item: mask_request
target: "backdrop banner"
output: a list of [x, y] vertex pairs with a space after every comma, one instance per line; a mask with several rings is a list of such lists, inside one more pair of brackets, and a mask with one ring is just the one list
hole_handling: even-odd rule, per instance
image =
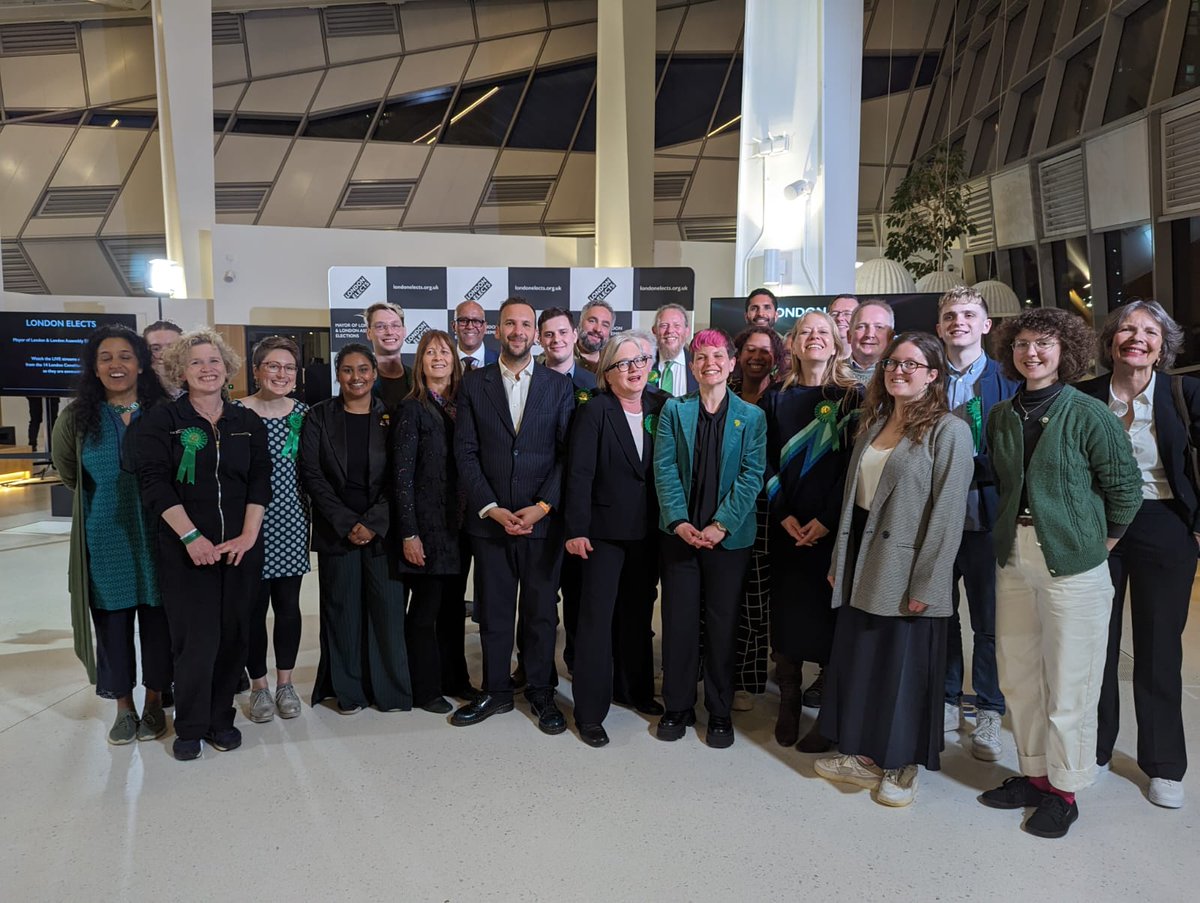
[[[797, 319], [811, 310], [826, 310], [835, 298], [851, 295], [861, 301], [884, 301], [894, 309], [897, 332], [916, 330], [933, 333], [937, 322], [937, 304], [941, 293], [861, 295], [843, 292], [835, 294], [803, 296], [781, 296], [777, 298], [778, 317], [775, 329], [785, 337]], [[711, 303], [711, 326], [723, 329], [734, 337], [747, 325], [745, 319], [745, 298], [712, 298]]]

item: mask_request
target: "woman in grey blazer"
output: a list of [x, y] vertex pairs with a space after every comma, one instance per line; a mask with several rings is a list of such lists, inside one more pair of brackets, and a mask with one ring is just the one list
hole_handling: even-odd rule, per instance
[[903, 333], [890, 344], [867, 389], [859, 433], [848, 470], [829, 579], [833, 586], [833, 607], [840, 608], [818, 727], [823, 735], [838, 744], [841, 754], [816, 761], [816, 772], [827, 779], [870, 788], [881, 805], [906, 806], [915, 798], [919, 765], [936, 771], [944, 738], [941, 718], [948, 618], [951, 613], [952, 570], [973, 469], [973, 441], [969, 425], [948, 411], [943, 350], [937, 339], [925, 333]]

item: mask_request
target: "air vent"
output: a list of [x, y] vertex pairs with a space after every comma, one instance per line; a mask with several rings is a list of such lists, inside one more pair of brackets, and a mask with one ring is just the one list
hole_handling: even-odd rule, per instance
[[351, 5], [326, 8], [323, 12], [326, 36], [331, 38], [397, 34], [398, 30], [395, 7], [389, 4], [379, 3], [375, 4]]
[[149, 260], [167, 257], [165, 236], [152, 237], [110, 239], [102, 242], [101, 246], [128, 289], [129, 293], [135, 295], [148, 295], [146, 283]]
[[32, 294], [47, 294], [48, 290], [18, 242], [0, 242], [0, 260], [2, 264], [4, 290]]
[[340, 205], [340, 209], [390, 209], [406, 207], [417, 183], [411, 180], [395, 181], [351, 182], [347, 188]]
[[689, 173], [662, 172], [654, 174], [654, 201], [679, 200], [683, 198], [689, 184], [691, 177]]
[[120, 189], [116, 186], [110, 187], [66, 188], [47, 189], [34, 216], [41, 217], [63, 217], [102, 216], [108, 213]]
[[858, 247], [881, 247], [878, 226], [878, 221], [876, 215], [860, 215], [857, 219], [857, 234], [856, 243]]
[[1170, 214], [1200, 209], [1200, 155], [1196, 154], [1195, 149], [1200, 138], [1200, 102], [1196, 102], [1162, 114], [1163, 194], [1163, 214]]
[[77, 27], [71, 23], [44, 22], [46, 23], [12, 24], [0, 26], [0, 55], [15, 56], [78, 52], [79, 48]]
[[731, 218], [686, 220], [680, 222], [685, 240], [700, 241], [721, 241], [732, 242], [736, 240], [736, 218]]
[[966, 184], [968, 221], [976, 228], [976, 235], [963, 235], [963, 249], [971, 254], [995, 249], [995, 230], [990, 186], [987, 178]]
[[1043, 236], [1047, 238], [1067, 237], [1085, 233], [1087, 229], [1087, 211], [1082, 151], [1078, 149], [1039, 164], [1038, 171], [1041, 200]]
[[220, 213], [257, 213], [261, 208], [266, 195], [270, 187], [270, 183], [228, 183], [215, 185], [215, 212]]
[[244, 43], [245, 38], [242, 17], [236, 14], [218, 13], [212, 15], [212, 45], [231, 45]]
[[544, 204], [555, 183], [555, 177], [505, 177], [492, 179], [486, 190], [483, 204], [490, 206], [537, 204]]
[[595, 236], [595, 223], [546, 223], [545, 230], [548, 237], [572, 237], [583, 238]]

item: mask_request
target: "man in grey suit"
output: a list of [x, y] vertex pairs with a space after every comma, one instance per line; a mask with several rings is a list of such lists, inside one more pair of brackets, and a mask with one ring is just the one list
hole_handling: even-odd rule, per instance
[[558, 580], [564, 541], [559, 508], [567, 428], [572, 411], [572, 385], [568, 378], [532, 361], [531, 352], [535, 334], [535, 313], [522, 298], [508, 298], [500, 307], [497, 334], [502, 350], [498, 362], [466, 374], [457, 399], [455, 452], [460, 484], [467, 492], [466, 532], [470, 535], [477, 571], [477, 604], [483, 657], [483, 697], [460, 708], [450, 719], [456, 727], [476, 724], [495, 714], [513, 710], [513, 686], [510, 670], [514, 639], [514, 618], [519, 606], [527, 682], [526, 694], [542, 732], [555, 735], [566, 729], [565, 719], [555, 703], [553, 684]]

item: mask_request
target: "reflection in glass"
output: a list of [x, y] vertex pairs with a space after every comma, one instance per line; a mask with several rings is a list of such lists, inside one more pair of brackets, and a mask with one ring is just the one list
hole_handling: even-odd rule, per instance
[[310, 116], [303, 132], [303, 137], [311, 137], [360, 140], [366, 137], [379, 105], [377, 100], [369, 105], [345, 111], [318, 116]]
[[230, 131], [236, 133], [281, 136], [293, 136], [297, 132], [300, 122], [300, 117], [245, 117], [239, 114], [235, 119]]
[[958, 120], [965, 121], [974, 111], [981, 100], [977, 96], [987, 60], [990, 44], [985, 44], [978, 48], [975, 54], [970, 75], [964, 96], [962, 109]]
[[511, 147], [565, 150], [569, 147], [596, 77], [596, 62], [591, 62], [565, 67], [538, 70], [530, 84], [507, 144]]
[[1185, 329], [1185, 348], [1175, 363], [1177, 367], [1197, 364], [1200, 359], [1200, 218], [1189, 218], [1171, 222], [1173, 318]]
[[1053, 48], [1062, 9], [1063, 0], [1045, 0], [1040, 21], [1035, 33], [1034, 44], [1030, 59], [1029, 68], [1032, 69], [1046, 60]]
[[1092, 307], [1092, 287], [1086, 237], [1077, 237], [1054, 242], [1050, 245], [1055, 283], [1054, 301], [1056, 306], [1080, 314], [1091, 326], [1093, 322]]
[[1125, 19], [1103, 121], [1106, 123], [1143, 109], [1148, 100], [1158, 54], [1167, 0], [1151, 0]]
[[736, 54], [725, 87], [714, 118], [714, 129], [717, 129], [740, 116], [741, 109], [743, 69], [743, 58], [741, 54]]
[[438, 140], [447, 144], [475, 146], [499, 147], [504, 140], [528, 80], [527, 73], [514, 78], [472, 86], [464, 86], [454, 105], [454, 112]]
[[406, 142], [426, 141], [434, 137], [442, 122], [453, 93], [453, 87], [444, 87], [421, 92], [388, 102], [384, 107], [371, 140]]
[[1032, 247], [1026, 246], [1008, 250], [1010, 274], [1010, 284], [1020, 301], [1026, 306], [1041, 306], [1041, 298], [1036, 250]]
[[1039, 81], [1023, 92], [1020, 97], [1013, 125], [1006, 161], [1011, 163], [1024, 157], [1028, 154], [1037, 116], [1044, 81]]
[[655, 147], [660, 148], [702, 139], [711, 128], [720, 92], [730, 65], [730, 59], [677, 57], [672, 58], [665, 72], [655, 105]]
[[1191, 0], [1185, 27], [1183, 44], [1173, 92], [1176, 95], [1195, 87], [1200, 83], [1200, 0]]
[[1153, 264], [1154, 260], [1152, 227], [1149, 223], [1104, 233], [1106, 283], [1108, 292], [1110, 308], [1135, 298], [1153, 298]]
[[1108, 0], [1080, 0], [1079, 10], [1075, 23], [1074, 34], [1077, 34], [1092, 23], [1107, 10], [1109, 4]]
[[1027, 7], [1020, 10], [1008, 23], [1003, 36], [1003, 47], [1001, 64], [997, 69], [996, 77], [991, 94], [994, 97], [1007, 87], [1012, 71], [1023, 25], [1026, 17]]
[[881, 54], [864, 56], [862, 70], [861, 99], [866, 100], [908, 90], [916, 73], [920, 59], [919, 55], [893, 55]]
[[988, 116], [982, 123], [974, 157], [970, 170], [970, 176], [978, 176], [993, 167], [992, 153], [995, 146], [999, 115], [998, 110]]
[[1067, 62], [1051, 127], [1049, 144], [1053, 145], [1076, 137], [1080, 132], [1089, 91], [1092, 81], [1099, 44], [1099, 38], [1074, 55]]

